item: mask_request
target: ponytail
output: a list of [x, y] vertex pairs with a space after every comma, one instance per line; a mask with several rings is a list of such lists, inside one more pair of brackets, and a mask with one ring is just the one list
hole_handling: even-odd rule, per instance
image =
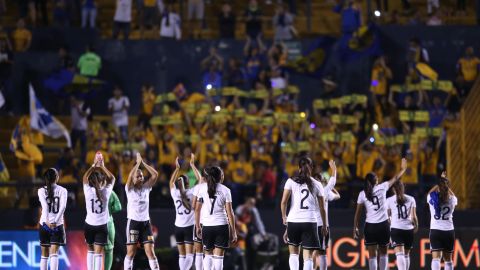
[[53, 184], [55, 184], [58, 178], [58, 173], [56, 169], [54, 168], [49, 168], [44, 172], [43, 177], [45, 181], [46, 197], [49, 198], [53, 198], [54, 194], [53, 193]]
[[102, 201], [105, 201], [105, 199], [101, 193], [100, 190], [100, 185], [103, 184], [106, 180], [106, 175], [102, 172], [98, 170], [94, 170], [90, 175], [88, 179], [89, 183], [89, 185], [95, 189], [95, 192], [98, 199]]
[[297, 176], [293, 177], [292, 180], [301, 185], [306, 184], [311, 194], [312, 192], [312, 195], [315, 188], [314, 185], [312, 181], [313, 161], [308, 157], [305, 156], [299, 159], [299, 168]]
[[371, 172], [366, 175], [364, 183], [364, 191], [366, 199], [372, 202], [373, 202], [373, 188], [375, 185], [377, 176], [373, 173]]
[[208, 190], [208, 194], [210, 198], [214, 197], [216, 193], [217, 184], [221, 182], [222, 178], [222, 169], [216, 166], [211, 166], [213, 167], [208, 167], [204, 169], [204, 176], [207, 182]]
[[402, 182], [398, 181], [393, 185], [394, 192], [395, 191], [397, 203], [399, 205], [404, 205], [406, 201], [406, 198], [404, 194], [404, 186]]
[[180, 194], [183, 206], [188, 210], [192, 210], [190, 209], [192, 208], [186, 193], [185, 187], [187, 182], [188, 182], [188, 177], [185, 175], [181, 175], [177, 180], [175, 183], [176, 188], [180, 191]]
[[445, 204], [448, 202], [449, 196], [449, 181], [447, 178], [441, 177], [439, 183], [438, 188], [439, 186], [439, 200], [440, 204]]

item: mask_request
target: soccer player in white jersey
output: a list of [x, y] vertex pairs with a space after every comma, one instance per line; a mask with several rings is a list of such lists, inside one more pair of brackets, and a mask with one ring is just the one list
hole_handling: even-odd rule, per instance
[[[194, 224], [194, 234], [193, 239], [194, 243], [195, 261], [195, 269], [199, 269], [199, 270], [203, 269], [204, 250], [202, 242], [201, 235], [197, 236]], [[193, 154], [190, 160], [190, 166], [193, 171], [197, 181], [197, 185], [194, 186], [192, 190], [192, 209], [196, 210], [197, 199], [199, 191], [200, 185], [205, 182], [201, 174], [197, 168], [195, 164], [195, 158]], [[200, 226], [202, 226], [202, 217], [200, 217]]]
[[[197, 201], [195, 211], [195, 227], [197, 235], [201, 235], [204, 248], [205, 256], [203, 263], [203, 270], [223, 270], [223, 261], [225, 250], [229, 248], [229, 243], [236, 243], [237, 238], [234, 213], [232, 207], [232, 199], [230, 189], [223, 185], [224, 174], [221, 168], [216, 166], [204, 168], [204, 177], [206, 183], [200, 184], [197, 197]], [[200, 226], [200, 220], [202, 220], [202, 226]]]
[[[288, 179], [285, 184], [281, 204], [281, 211], [283, 222], [287, 227], [286, 233], [283, 240], [289, 245], [289, 265], [291, 270], [299, 270], [299, 247], [302, 246], [303, 250], [304, 270], [313, 270], [313, 262], [312, 255], [314, 250], [318, 250], [320, 247], [317, 223], [317, 217], [316, 212], [320, 211], [321, 219], [326, 225], [326, 214], [324, 206], [324, 192], [323, 187], [319, 182], [312, 178], [313, 164], [312, 160], [307, 157], [302, 157], [299, 162], [299, 167], [298, 176], [293, 177]], [[327, 227], [322, 225], [322, 237], [327, 235]], [[291, 197], [290, 210], [287, 217], [287, 204]]]
[[320, 182], [324, 188], [325, 199], [324, 206], [326, 214], [326, 220], [327, 234], [324, 236], [322, 236], [323, 222], [321, 219], [320, 212], [316, 212], [317, 221], [319, 238], [320, 242], [320, 249], [314, 251], [313, 256], [314, 260], [314, 264], [319, 259], [318, 267], [322, 270], [327, 270], [327, 259], [326, 252], [328, 247], [330, 235], [329, 221], [328, 214], [328, 205], [330, 201], [334, 201], [340, 199], [340, 194], [335, 189], [337, 171], [335, 163], [333, 160], [329, 160], [329, 165], [332, 173], [328, 181], [321, 175], [317, 175], [313, 177]]
[[102, 153], [97, 153], [94, 160], [94, 164], [86, 172], [83, 177], [83, 188], [85, 199], [87, 215], [85, 221], [85, 239], [88, 247], [87, 260], [87, 270], [101, 270], [103, 266], [103, 258], [104, 248], [107, 243], [109, 214], [108, 202], [113, 189], [115, 178], [113, 174], [105, 168]]
[[455, 237], [453, 218], [453, 213], [458, 201], [452, 190], [449, 187], [449, 181], [446, 177], [446, 172], [443, 172], [437, 185], [431, 189], [427, 197], [427, 201], [429, 205], [431, 218], [430, 223], [430, 243], [432, 256], [431, 269], [434, 270], [441, 270], [441, 260], [443, 256], [445, 270], [453, 270], [452, 254], [454, 249]]
[[364, 207], [366, 212], [366, 219], [364, 231], [365, 244], [369, 254], [369, 270], [377, 270], [377, 251], [379, 254], [380, 270], [384, 270], [388, 269], [388, 262], [387, 247], [390, 241], [390, 226], [388, 220], [386, 201], [386, 195], [388, 190], [395, 182], [399, 181], [400, 177], [404, 174], [407, 168], [407, 162], [404, 157], [401, 162], [401, 169], [398, 174], [388, 181], [378, 184], [378, 179], [377, 175], [371, 172], [366, 175], [364, 182], [364, 190], [360, 192], [357, 201], [357, 206], [355, 214], [353, 235], [355, 239], [359, 239], [359, 222]]
[[[178, 156], [176, 162], [176, 168], [172, 175], [169, 183], [170, 193], [174, 203], [176, 215], [175, 224], [175, 235], [179, 256], [179, 270], [189, 270], [192, 266], [194, 259], [193, 249], [194, 221], [194, 213], [191, 202], [193, 198], [193, 190], [189, 188], [189, 178], [185, 175], [179, 175], [180, 167]], [[192, 154], [190, 163], [194, 162], [194, 154]]]
[[47, 270], [48, 259], [50, 258], [50, 270], [58, 270], [58, 248], [66, 244], [64, 225], [63, 227], [64, 213], [67, 202], [67, 197], [68, 193], [66, 189], [58, 185], [59, 176], [57, 170], [53, 168], [49, 168], [44, 174], [45, 186], [38, 190], [38, 195], [42, 210], [40, 220], [39, 236], [40, 238], [41, 251], [40, 270]]
[[[133, 168], [130, 172], [125, 186], [125, 190], [127, 197], [127, 222], [126, 233], [127, 239], [126, 243], [127, 247], [127, 253], [124, 259], [124, 270], [133, 270], [133, 262], [137, 249], [137, 243], [143, 244], [145, 252], [148, 258], [150, 269], [155, 270], [160, 269], [154, 250], [154, 239], [151, 226], [149, 212], [149, 196], [153, 186], [156, 182], [158, 177], [158, 172], [152, 167], [145, 163], [142, 159], [141, 155], [137, 153], [136, 158], [136, 162]], [[149, 178], [146, 180], [140, 167], [143, 166], [149, 174]]]
[[404, 186], [402, 182], [398, 180], [392, 187], [396, 195], [387, 198], [387, 209], [391, 222], [390, 226], [391, 230], [390, 231], [392, 243], [391, 244], [395, 251], [396, 257], [396, 263], [398, 270], [408, 270], [410, 266], [410, 252], [413, 247], [414, 235], [418, 229], [418, 219], [416, 213], [416, 204], [415, 199], [411, 196], [404, 194]]

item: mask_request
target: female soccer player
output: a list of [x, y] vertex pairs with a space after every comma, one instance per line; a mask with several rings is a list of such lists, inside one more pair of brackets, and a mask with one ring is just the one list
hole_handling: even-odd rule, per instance
[[[193, 171], [197, 181], [197, 184], [193, 187], [192, 191], [193, 195], [192, 200], [192, 209], [196, 209], [197, 200], [198, 194], [199, 189], [201, 184], [205, 182], [201, 174], [197, 168], [195, 164], [195, 157], [192, 153], [190, 161], [190, 166]], [[201, 237], [197, 236], [196, 231], [194, 225], [194, 235], [193, 239], [194, 243], [195, 261], [195, 269], [199, 269], [199, 270], [203, 269], [203, 259], [204, 253], [202, 241]], [[200, 226], [202, 226], [202, 220], [200, 216]]]
[[107, 225], [108, 229], [108, 240], [105, 249], [104, 270], [110, 270], [112, 266], [113, 262], [113, 252], [115, 240], [115, 227], [113, 218], [111, 214], [118, 212], [122, 210], [122, 206], [120, 201], [118, 197], [114, 191], [112, 191], [108, 204], [109, 212], [110, 213], [109, 220]]
[[390, 226], [391, 230], [390, 231], [392, 243], [391, 244], [395, 251], [397, 268], [400, 270], [408, 270], [410, 265], [410, 259], [409, 255], [413, 246], [414, 234], [418, 229], [418, 221], [416, 213], [416, 204], [415, 199], [411, 196], [404, 194], [404, 186], [402, 182], [398, 181], [392, 186], [395, 194], [387, 199], [387, 207], [391, 222]]
[[108, 232], [108, 228], [107, 224], [110, 216], [108, 206], [108, 202], [110, 198], [115, 180], [114, 175], [104, 167], [103, 157], [101, 153], [97, 153], [94, 160], [94, 164], [86, 172], [83, 177], [83, 188], [85, 199], [87, 214], [85, 222], [85, 239], [88, 247], [87, 260], [87, 270], [101, 270], [103, 265], [102, 261], [103, 257], [104, 247], [107, 243]]
[[320, 249], [313, 252], [314, 263], [319, 256], [319, 265], [320, 270], [327, 270], [327, 260], [326, 251], [328, 247], [330, 233], [329, 228], [328, 207], [329, 201], [332, 201], [340, 199], [340, 194], [334, 188], [336, 183], [337, 171], [335, 162], [330, 159], [329, 164], [332, 173], [328, 183], [324, 177], [320, 176], [318, 178], [314, 177], [315, 179], [319, 180], [324, 188], [324, 192], [325, 196], [324, 206], [326, 214], [326, 221], [327, 235], [322, 237], [323, 222], [320, 215], [319, 211], [316, 212], [317, 221], [319, 238], [320, 242]]
[[57, 185], [59, 178], [57, 170], [53, 168], [49, 168], [44, 174], [45, 186], [38, 190], [38, 195], [42, 210], [40, 221], [39, 235], [41, 248], [41, 253], [40, 270], [47, 270], [48, 260], [50, 256], [50, 270], [58, 270], [58, 252], [59, 246], [63, 246], [66, 242], [65, 237], [65, 232], [63, 224], [63, 217], [67, 202], [67, 190], [61, 186]]
[[[189, 187], [189, 178], [185, 175], [178, 176], [180, 169], [179, 159], [177, 156], [176, 161], [176, 168], [172, 175], [169, 183], [171, 196], [173, 200], [176, 209], [175, 230], [175, 236], [179, 253], [179, 270], [187, 270], [191, 268], [194, 259], [193, 254], [194, 217], [194, 212], [192, 209], [191, 201], [193, 196], [193, 191]], [[193, 153], [192, 158], [193, 160]]]
[[[158, 177], [158, 172], [152, 167], [146, 164], [142, 159], [141, 155], [137, 153], [136, 158], [136, 163], [129, 174], [125, 188], [127, 196], [127, 218], [128, 218], [126, 230], [127, 240], [127, 253], [124, 260], [124, 269], [129, 270], [133, 269], [133, 260], [137, 250], [137, 244], [142, 243], [149, 261], [150, 270], [160, 269], [154, 250], [154, 241], [149, 214], [149, 195], [153, 186], [156, 182]], [[143, 173], [139, 166], [143, 166], [148, 172], [150, 176], [148, 180], [145, 180]]]
[[446, 177], [446, 172], [443, 172], [440, 178], [438, 185], [432, 188], [427, 197], [427, 201], [429, 205], [431, 218], [430, 225], [430, 242], [432, 255], [431, 270], [441, 270], [441, 259], [443, 258], [445, 265], [445, 270], [453, 270], [452, 254], [454, 249], [455, 236], [453, 220], [453, 213], [458, 201], [457, 198], [453, 192], [449, 187], [449, 181]]
[[366, 213], [366, 221], [364, 229], [365, 244], [369, 254], [369, 270], [377, 270], [377, 250], [380, 255], [380, 270], [386, 270], [388, 267], [387, 247], [390, 241], [390, 227], [388, 221], [386, 202], [386, 194], [388, 190], [395, 182], [399, 181], [400, 177], [405, 173], [407, 166], [407, 162], [404, 157], [401, 162], [401, 170], [395, 177], [386, 182], [378, 184], [378, 176], [371, 172], [366, 175], [364, 182], [364, 190], [360, 192], [357, 201], [357, 206], [355, 214], [353, 235], [355, 239], [359, 239], [359, 224], [361, 213], [365, 207]]
[[[320, 247], [317, 224], [316, 212], [320, 211], [322, 224], [326, 224], [326, 212], [324, 206], [324, 191], [322, 185], [317, 181], [312, 178], [313, 164], [312, 160], [307, 157], [302, 157], [299, 162], [299, 167], [298, 176], [288, 179], [285, 185], [281, 203], [281, 209], [283, 224], [288, 226], [284, 240], [288, 243], [290, 256], [289, 261], [290, 270], [299, 270], [299, 245], [303, 247], [304, 270], [313, 270], [313, 265], [312, 254], [314, 250], [318, 250]], [[322, 237], [327, 236], [327, 227], [322, 225]], [[287, 204], [290, 199], [292, 197], [290, 209], [287, 218]]]
[[[225, 249], [229, 248], [229, 241], [233, 244], [237, 242], [237, 237], [235, 225], [235, 219], [232, 207], [232, 199], [230, 189], [223, 185], [224, 173], [220, 167], [214, 166], [204, 168], [204, 177], [206, 183], [201, 184], [198, 191], [197, 200], [195, 211], [195, 227], [197, 236], [201, 235], [205, 253], [205, 258], [203, 262], [203, 270], [211, 270], [213, 265], [214, 270], [223, 270], [223, 261]], [[200, 220], [202, 220], [202, 228], [200, 225]]]

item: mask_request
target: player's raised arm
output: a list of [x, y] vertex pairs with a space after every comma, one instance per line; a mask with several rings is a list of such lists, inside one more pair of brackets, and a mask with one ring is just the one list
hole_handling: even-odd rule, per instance
[[132, 185], [134, 185], [136, 181], [136, 174], [139, 168], [142, 163], [142, 159], [140, 154], [138, 152], [136, 155], [136, 162], [134, 166], [130, 172], [129, 173], [127, 180], [126, 185], [128, 188], [129, 189], [131, 189]]
[[175, 187], [175, 182], [178, 178], [179, 173], [180, 169], [179, 158], [177, 157], [175, 161], [176, 168], [175, 169], [171, 176], [169, 183], [169, 188], [172, 189]]
[[158, 173], [153, 167], [145, 163], [146, 162], [142, 160], [142, 164], [149, 173], [150, 174], [150, 178], [147, 181], [146, 185], [150, 187], [153, 187], [157, 181], [159, 173], [158, 175]]
[[396, 182], [400, 180], [400, 179], [406, 171], [407, 167], [407, 160], [404, 158], [402, 158], [401, 163], [401, 168], [399, 172], [391, 179], [388, 182], [389, 187], [390, 187]]
[[203, 183], [203, 179], [201, 174], [195, 164], [195, 156], [192, 152], [190, 160], [190, 166], [193, 171], [195, 176], [197, 180], [197, 184], [199, 184]]

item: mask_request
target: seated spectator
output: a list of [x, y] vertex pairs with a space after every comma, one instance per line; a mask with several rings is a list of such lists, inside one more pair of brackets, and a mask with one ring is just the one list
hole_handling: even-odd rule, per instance
[[273, 18], [274, 34], [274, 40], [277, 41], [291, 40], [296, 35], [297, 35], [295, 27], [293, 26], [294, 18], [285, 8], [284, 4], [279, 4], [276, 10], [276, 12]]
[[165, 9], [161, 19], [160, 37], [163, 39], [174, 39], [179, 40], [182, 38], [181, 25], [181, 19], [179, 15], [175, 12], [172, 5], [168, 5]]
[[254, 40], [260, 38], [260, 36], [262, 32], [262, 13], [260, 9], [256, 0], [250, 0], [247, 8], [244, 14], [245, 18], [246, 26], [246, 32], [249, 38]]
[[232, 10], [230, 3], [226, 2], [222, 5], [222, 10], [218, 16], [219, 34], [220, 38], [227, 39], [231, 39], [235, 38], [235, 31], [236, 17]]
[[457, 65], [457, 77], [456, 81], [460, 89], [459, 89], [462, 97], [466, 96], [473, 85], [478, 76], [480, 69], [480, 59], [474, 55], [474, 51], [473, 47], [468, 47], [465, 51], [465, 55], [458, 60]]
[[26, 51], [30, 48], [32, 39], [32, 35], [31, 31], [25, 28], [25, 22], [22, 18], [17, 22], [17, 26], [12, 35], [13, 37], [14, 52], [22, 52]]
[[95, 29], [97, 10], [95, 0], [84, 0], [82, 10], [82, 23], [81, 21], [82, 28], [86, 28], [88, 23], [90, 28]]
[[112, 114], [112, 122], [115, 127], [119, 130], [123, 142], [128, 142], [128, 123], [129, 125], [128, 116], [128, 110], [130, 107], [130, 102], [127, 96], [123, 96], [123, 91], [118, 87], [116, 87], [113, 92], [114, 96], [108, 100], [108, 107]]
[[113, 39], [117, 39], [121, 30], [123, 33], [124, 40], [128, 40], [130, 31], [130, 27], [132, 17], [131, 12], [132, 14], [132, 0], [117, 0], [116, 4], [116, 8], [114, 16]]
[[91, 44], [86, 47], [86, 52], [82, 55], [80, 57], [78, 61], [77, 66], [79, 68], [80, 74], [85, 76], [96, 77], [98, 74], [102, 64], [102, 61], [100, 57], [95, 53], [94, 48]]

